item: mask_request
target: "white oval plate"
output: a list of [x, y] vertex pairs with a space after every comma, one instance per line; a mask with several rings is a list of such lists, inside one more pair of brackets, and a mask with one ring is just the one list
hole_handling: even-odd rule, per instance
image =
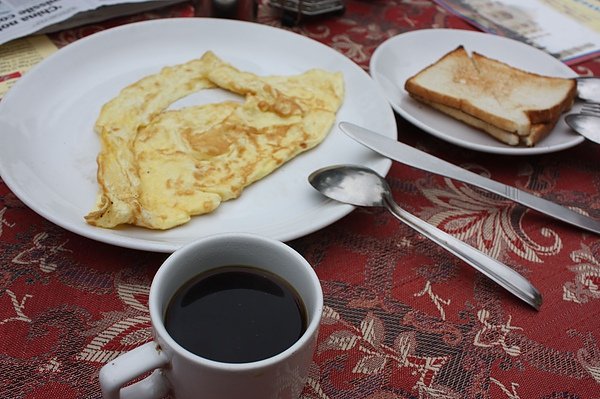
[[[350, 163], [368, 166], [385, 176], [392, 163], [350, 139], [335, 126], [325, 140], [317, 147], [295, 158], [265, 178], [248, 187], [238, 199], [224, 203], [212, 214], [195, 217], [188, 224], [166, 231], [155, 231], [128, 226], [115, 229], [103, 229], [86, 224], [83, 217], [93, 208], [97, 194], [96, 157], [100, 147], [93, 126], [101, 107], [127, 85], [166, 66], [185, 62], [198, 57], [209, 50], [241, 69], [263, 74], [293, 75], [314, 67], [343, 72], [346, 85], [346, 98], [338, 114], [338, 121], [347, 120], [396, 138], [397, 130], [393, 112], [382, 93], [365, 71], [343, 55], [318, 42], [288, 31], [254, 23], [217, 19], [181, 18], [135, 23], [97, 33], [63, 48], [30, 71], [14, 86], [0, 103], [0, 175], [15, 195], [40, 215], [70, 231], [92, 239], [125, 247], [169, 253], [190, 241], [208, 235], [225, 232], [250, 232], [285, 241], [311, 233], [345, 216], [353, 207], [325, 199], [308, 184], [307, 177], [313, 170], [333, 164]], [[211, 90], [176, 102], [178, 106], [210, 101]], [[214, 93], [213, 101], [221, 100], [222, 93]]]
[[[375, 51], [370, 62], [370, 74], [383, 91], [394, 110], [414, 125], [439, 138], [459, 146], [479, 151], [498, 154], [525, 155], [548, 153], [570, 148], [584, 141], [584, 138], [571, 130], [562, 117], [552, 132], [533, 147], [513, 147], [502, 143], [487, 134], [458, 121], [411, 98], [404, 89], [404, 84], [407, 79], [460, 45], [464, 46], [469, 52], [474, 51], [518, 68], [544, 75], [569, 78], [578, 76], [573, 70], [547, 53], [515, 40], [481, 32], [449, 29], [424, 29], [397, 35], [383, 42]], [[576, 104], [573, 109], [574, 113], [580, 106]]]

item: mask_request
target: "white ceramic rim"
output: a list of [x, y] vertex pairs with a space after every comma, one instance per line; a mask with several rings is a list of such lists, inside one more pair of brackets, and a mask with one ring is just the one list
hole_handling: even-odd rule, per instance
[[[161, 266], [155, 275], [151, 286], [149, 298], [149, 309], [153, 328], [159, 339], [163, 341], [179, 355], [192, 362], [199, 363], [216, 370], [232, 372], [237, 372], [262, 369], [283, 361], [307, 344], [318, 331], [320, 324], [323, 306], [323, 294], [320, 282], [316, 273], [306, 259], [291, 247], [280, 241], [258, 235], [246, 233], [225, 233], [206, 237], [187, 244], [170, 255]], [[183, 257], [195, 252], [198, 246], [208, 246], [217, 242], [225, 241], [246, 241], [274, 247], [286, 252], [299, 266], [303, 267], [311, 282], [316, 294], [314, 307], [308, 312], [312, 317], [303, 334], [295, 343], [281, 353], [263, 360], [244, 363], [225, 363], [204, 358], [189, 351], [177, 343], [169, 334], [164, 325], [163, 305], [158, 299], [159, 292], [155, 284], [163, 279], [170, 273], [170, 269]]]
[[[393, 111], [380, 90], [365, 71], [342, 54], [323, 44], [299, 34], [265, 25], [241, 21], [205, 18], [176, 18], [138, 22], [99, 32], [68, 45], [41, 62], [16, 83], [0, 103], [0, 174], [11, 191], [30, 208], [48, 220], [72, 232], [91, 239], [123, 247], [160, 252], [172, 252], [186, 243], [203, 236], [232, 231], [254, 233], [285, 241], [292, 240], [320, 229], [338, 220], [352, 211], [354, 207], [324, 198], [308, 185], [307, 176], [315, 169], [333, 164], [354, 163], [368, 166], [385, 176], [392, 162], [355, 142], [337, 128], [338, 120], [348, 120], [394, 138], [398, 134]], [[95, 162], [99, 142], [92, 129], [98, 109], [124, 86], [165, 66], [196, 58], [207, 50], [214, 50], [219, 56], [243, 69], [262, 74], [295, 74], [314, 67], [342, 71], [345, 75], [347, 95], [330, 134], [319, 146], [297, 157], [246, 189], [239, 199], [225, 202], [212, 214], [195, 217], [188, 224], [166, 231], [154, 231], [128, 226], [115, 229], [103, 229], [85, 224], [83, 217], [93, 206], [97, 192]], [[110, 50], [111, 57], [101, 57]], [[39, 92], [53, 94], [40, 97]]]

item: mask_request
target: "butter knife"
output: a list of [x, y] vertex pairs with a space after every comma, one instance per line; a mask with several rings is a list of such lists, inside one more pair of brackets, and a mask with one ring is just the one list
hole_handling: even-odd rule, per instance
[[356, 141], [386, 157], [415, 168], [423, 170], [479, 187], [542, 213], [596, 234], [600, 234], [600, 222], [562, 206], [514, 187], [490, 179], [469, 171], [422, 151], [395, 140], [388, 138], [370, 130], [348, 122], [340, 122], [339, 126], [341, 130]]

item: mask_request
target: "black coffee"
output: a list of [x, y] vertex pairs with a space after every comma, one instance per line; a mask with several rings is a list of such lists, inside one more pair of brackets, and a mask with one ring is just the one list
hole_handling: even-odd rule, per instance
[[172, 338], [189, 351], [204, 358], [229, 363], [242, 363], [256, 361], [274, 356], [288, 348], [297, 341], [306, 329], [306, 311], [297, 293], [287, 282], [272, 274], [255, 268], [242, 266], [227, 266], [202, 274], [191, 280], [178, 290], [168, 305], [165, 318], [165, 326]]

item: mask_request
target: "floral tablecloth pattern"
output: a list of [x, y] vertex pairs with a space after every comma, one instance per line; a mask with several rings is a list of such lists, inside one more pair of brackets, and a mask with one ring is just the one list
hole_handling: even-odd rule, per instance
[[[600, 398], [600, 238], [473, 187], [394, 163], [387, 178], [398, 202], [410, 212], [513, 267], [533, 282], [544, 295], [544, 305], [538, 313], [381, 209], [358, 209], [333, 225], [289, 243], [312, 263], [324, 288], [325, 306], [317, 350], [303, 399], [504, 398], [574, 399]], [[166, 255], [114, 247], [77, 236], [41, 218], [21, 202], [0, 179], [0, 398], [99, 398], [98, 370], [108, 361], [152, 338], [147, 304], [150, 281]], [[588, 143], [554, 154], [519, 157], [483, 154], [458, 148], [424, 133], [398, 116], [398, 139], [468, 169], [544, 197], [600, 219], [600, 146]], [[305, 19], [289, 29], [331, 46], [367, 70], [371, 54], [385, 39], [407, 31], [428, 28], [475, 29], [430, 1], [421, 0], [369, 1], [348, 0], [344, 14]], [[89, 34], [117, 25], [150, 18], [194, 17], [194, 4], [185, 3], [158, 10], [52, 34], [51, 39], [61, 47]], [[281, 15], [262, 1], [257, 15], [260, 23], [282, 27]], [[600, 74], [600, 58], [572, 67], [581, 75]]]

